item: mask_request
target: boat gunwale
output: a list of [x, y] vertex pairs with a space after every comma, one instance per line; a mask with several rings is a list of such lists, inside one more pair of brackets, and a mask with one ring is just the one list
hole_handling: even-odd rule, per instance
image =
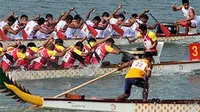
[[[200, 61], [199, 60], [195, 61], [188, 61], [184, 60], [186, 61], [168, 61], [162, 62], [159, 64], [153, 64], [153, 66], [156, 66], [169, 65], [169, 66], [172, 65], [187, 64], [200, 63]], [[55, 71], [62, 70], [73, 70], [71, 69], [76, 70], [82, 70], [85, 68], [75, 67], [71, 67], [73, 68], [65, 69], [59, 68], [51, 69], [47, 69], [43, 68], [45, 69], [35, 70], [25, 70], [25, 72], [29, 71], [33, 72], [42, 71], [55, 70]], [[106, 69], [107, 67], [107, 69], [111, 68], [115, 68], [120, 64], [111, 64], [111, 66], [106, 66], [99, 68], [102, 69]], [[17, 69], [13, 69], [13, 70], [7, 72], [12, 72], [16, 70]], [[20, 69], [19, 71], [21, 71]]]
[[149, 103], [153, 104], [151, 103], [162, 104], [200, 104], [200, 99], [193, 100], [189, 99], [167, 99], [163, 100], [157, 99], [151, 99], [147, 101], [145, 101], [138, 99], [132, 99], [124, 101], [115, 101], [115, 99], [72, 99], [60, 98], [56, 98], [44, 97], [44, 99], [43, 97], [44, 101], [72, 101], [87, 102], [97, 102], [104, 103], [102, 102], [109, 103]]
[[[165, 38], [163, 37], [167, 38], [177, 37], [188, 36], [186, 37], [196, 36], [200, 36], [200, 32], [196, 34], [187, 34], [189, 35], [183, 34], [172, 34], [168, 37], [164, 37], [166, 36], [163, 34], [156, 34], [157, 38]], [[22, 42], [25, 41], [43, 41], [47, 39], [29, 39], [27, 40], [22, 40]], [[63, 40], [80, 40], [83, 38], [77, 38], [73, 37], [75, 38], [66, 38]], [[116, 39], [122, 38], [124, 37], [116, 36], [112, 38]], [[9, 41], [16, 41], [18, 40], [11, 39], [6, 40]], [[102, 39], [105, 37], [98, 37], [95, 39]]]

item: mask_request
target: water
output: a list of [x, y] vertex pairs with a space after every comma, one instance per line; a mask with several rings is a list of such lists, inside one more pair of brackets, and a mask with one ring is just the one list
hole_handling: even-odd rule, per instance
[[[129, 13], [127, 17], [134, 12], [141, 13], [144, 9], [149, 8], [152, 13], [156, 18], [162, 22], [170, 22], [174, 21], [181, 16], [181, 12], [174, 12], [171, 10], [171, 6], [176, 0], [164, 0], [160, 1], [154, 0], [143, 1], [135, 0], [106, 0], [102, 1], [98, 0], [75, 0], [71, 1], [67, 0], [61, 0], [57, 1], [53, 0], [19, 0], [21, 1], [13, 0], [1, 0], [0, 3], [1, 4], [0, 11], [0, 18], [3, 18], [7, 16], [11, 10], [15, 11], [16, 15], [27, 14], [31, 18], [36, 14], [40, 13], [42, 17], [47, 13], [52, 13], [56, 18], [60, 13], [61, 11], [65, 11], [72, 7], [76, 7], [79, 13], [84, 16], [91, 7], [95, 8], [96, 11], [90, 16], [100, 15], [103, 11], [107, 11], [112, 12], [116, 5], [116, 4], [123, 3], [125, 7], [123, 10], [125, 10]], [[200, 72], [194, 73], [193, 72], [185, 74], [181, 73], [171, 73], [172, 71], [167, 72], [163, 72], [158, 76], [151, 77], [150, 82], [150, 87], [149, 98], [170, 99], [200, 99], [199, 95], [200, 93]], [[85, 76], [87, 77], [73, 78], [68, 78], [50, 79], [27, 81], [20, 81], [19, 83], [30, 89], [30, 92], [37, 95], [49, 97], [56, 95], [70, 88], [78, 85], [94, 78], [93, 76]], [[84, 94], [88, 98], [95, 96], [99, 98], [116, 98], [119, 94], [123, 93], [124, 84], [124, 80], [123, 75], [113, 75], [105, 78], [78, 90], [74, 93], [80, 94]], [[162, 61], [169, 61], [184, 60], [188, 59], [188, 49], [186, 44], [165, 44], [164, 47], [161, 58]], [[54, 112], [61, 111], [65, 112], [65, 110], [50, 110], [46, 109], [28, 110], [24, 109], [29, 105], [25, 104], [19, 104], [5, 96], [5, 94], [0, 94], [0, 111], [19, 112], [23, 111], [46, 112]], [[143, 90], [133, 86], [131, 98], [142, 98], [141, 91]], [[109, 55], [106, 59], [114, 63], [118, 63], [120, 60], [120, 56]], [[200, 0], [192, 0], [191, 4], [196, 10], [198, 14], [200, 14], [199, 9]], [[128, 49], [131, 47], [123, 46], [119, 46], [124, 49]], [[142, 46], [141, 44], [134, 44], [135, 47]], [[149, 22], [152, 23], [154, 22], [152, 18], [150, 18]], [[172, 74], [168, 76], [169, 72]]]

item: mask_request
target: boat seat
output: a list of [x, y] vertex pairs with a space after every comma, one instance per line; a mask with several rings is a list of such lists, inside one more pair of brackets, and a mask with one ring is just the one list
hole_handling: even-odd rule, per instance
[[154, 64], [160, 64], [160, 59], [161, 53], [163, 48], [164, 42], [158, 42], [158, 44], [156, 48], [157, 50], [157, 55], [155, 56], [153, 56], [154, 62]]

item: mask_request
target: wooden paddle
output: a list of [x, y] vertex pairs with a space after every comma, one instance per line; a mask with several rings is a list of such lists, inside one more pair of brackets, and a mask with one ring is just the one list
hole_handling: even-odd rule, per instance
[[[109, 75], [110, 75], [115, 72], [119, 70], [118, 69], [114, 69], [116, 70], [113, 70], [109, 72], [94, 79], [88, 81], [82, 84], [71, 89], [64, 92], [53, 97], [53, 98], [57, 98], [65, 95], [71, 92], [83, 87], [94, 82], [103, 78]], [[31, 108], [35, 108], [39, 106], [36, 105], [32, 105], [27, 108], [27, 109]]]
[[0, 30], [0, 36], [3, 42], [5, 42], [7, 39], [6, 35], [5, 35], [1, 29]]
[[65, 95], [71, 92], [81, 88], [96, 81], [101, 79], [119, 70], [117, 69], [115, 69], [109, 72], [94, 79], [88, 81], [82, 84], [71, 89], [64, 92], [53, 97], [53, 98], [57, 98]]
[[120, 36], [123, 36], [124, 35], [124, 31], [117, 26], [118, 25], [112, 24], [111, 25], [114, 31], [115, 30], [119, 35], [120, 33]]
[[23, 28], [21, 32], [22, 32], [23, 41], [24, 40], [26, 40], [28, 35], [27, 34]]
[[[170, 31], [162, 24], [160, 24], [160, 27], [162, 31], [165, 35], [167, 37], [171, 36], [170, 35]], [[157, 22], [158, 22], [156, 18], [150, 13], [149, 13], [152, 18]]]
[[61, 31], [57, 31], [56, 33], [57, 37], [63, 40], [65, 37]]

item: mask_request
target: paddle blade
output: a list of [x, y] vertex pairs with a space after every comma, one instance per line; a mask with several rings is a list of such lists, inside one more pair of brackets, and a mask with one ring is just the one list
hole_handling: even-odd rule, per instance
[[96, 37], [98, 33], [97, 32], [92, 26], [88, 25], [87, 26], [87, 27], [89, 31], [93, 37]]
[[56, 35], [57, 35], [57, 37], [63, 40], [65, 37], [61, 31], [58, 31]]
[[6, 41], [7, 39], [6, 35], [5, 35], [1, 29], [0, 30], [0, 36], [2, 40], [2, 41]]
[[23, 40], [26, 40], [27, 38], [27, 34], [24, 29], [21, 31], [22, 33]]
[[123, 36], [124, 35], [124, 31], [117, 26], [118, 25], [112, 24], [111, 25], [114, 31], [115, 30], [119, 35], [120, 33], [120, 36]]
[[164, 25], [160, 24], [160, 27], [162, 31], [165, 35], [167, 37], [168, 37], [170, 36], [170, 32]]

